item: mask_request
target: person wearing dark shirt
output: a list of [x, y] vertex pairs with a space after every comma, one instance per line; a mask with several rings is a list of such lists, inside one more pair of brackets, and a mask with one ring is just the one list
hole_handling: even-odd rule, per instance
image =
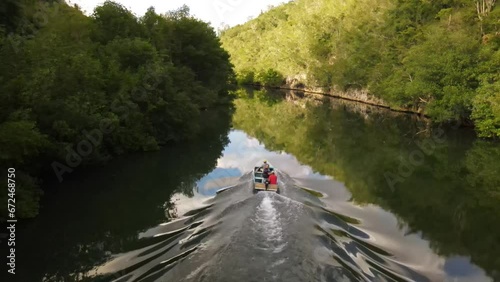
[[262, 174], [264, 179], [268, 179], [269, 175], [269, 168], [264, 168], [263, 170], [263, 174]]

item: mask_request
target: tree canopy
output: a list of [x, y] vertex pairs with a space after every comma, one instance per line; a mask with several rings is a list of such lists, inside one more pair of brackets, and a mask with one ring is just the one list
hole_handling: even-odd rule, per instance
[[[144, 16], [138, 17], [118, 3], [108, 1], [97, 7], [91, 16], [85, 16], [77, 6], [71, 7], [63, 1], [1, 1], [0, 6], [0, 93], [2, 101], [0, 105], [0, 168], [14, 167], [20, 171], [17, 191], [37, 191], [37, 176], [41, 174], [61, 175], [72, 171], [76, 166], [100, 163], [118, 154], [126, 152], [157, 149], [159, 145], [193, 138], [200, 130], [200, 112], [221, 104], [229, 106], [231, 98], [228, 91], [234, 76], [227, 52], [223, 49], [215, 32], [208, 24], [192, 17], [187, 7], [163, 14], [157, 13], [154, 8], [148, 9]], [[18, 217], [28, 217], [36, 215], [38, 191], [18, 200]]]
[[266, 85], [263, 74], [273, 70], [282, 76], [312, 87], [319, 86], [342, 91], [349, 89], [366, 89], [392, 106], [419, 109], [437, 122], [459, 120], [466, 124], [474, 122], [480, 135], [486, 137], [500, 137], [499, 83], [500, 55], [500, 11], [493, 0], [440, 0], [436, 1], [418, 0], [346, 0], [340, 1], [318, 0], [296, 0], [272, 9], [247, 23], [222, 32], [222, 44], [229, 52], [240, 82]]

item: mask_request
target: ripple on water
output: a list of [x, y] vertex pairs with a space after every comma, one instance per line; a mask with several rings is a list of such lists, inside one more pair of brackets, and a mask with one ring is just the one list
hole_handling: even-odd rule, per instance
[[113, 279], [101, 281], [243, 281], [249, 277], [254, 281], [428, 281], [430, 280], [398, 260], [396, 256], [374, 244], [373, 235], [363, 227], [363, 220], [334, 211], [332, 206], [327, 206], [317, 197], [311, 201], [312, 194], [298, 187], [290, 180], [281, 188], [286, 193], [280, 194], [266, 192], [252, 193], [250, 177], [242, 177], [239, 184], [219, 194], [202, 205], [195, 206], [174, 222], [159, 225], [141, 233], [140, 248], [117, 256], [112, 260], [99, 267], [96, 273]]

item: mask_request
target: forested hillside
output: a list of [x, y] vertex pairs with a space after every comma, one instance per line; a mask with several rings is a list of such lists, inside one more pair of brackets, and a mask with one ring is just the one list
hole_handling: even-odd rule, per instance
[[[198, 134], [200, 127], [200, 111], [225, 103], [229, 109], [229, 83], [234, 76], [227, 52], [223, 50], [215, 33], [209, 25], [190, 16], [187, 7], [161, 15], [151, 8], [140, 18], [118, 4], [109, 1], [96, 8], [92, 16], [86, 16], [76, 7], [69, 6], [63, 1], [8, 0], [0, 2], [0, 158], [1, 178], [5, 180], [8, 166], [16, 169], [17, 217], [31, 217], [37, 213], [40, 193], [38, 176], [43, 172], [60, 181], [78, 166], [101, 163], [113, 156], [126, 152], [158, 149], [158, 145], [192, 138]], [[4, 204], [7, 189], [3, 189], [0, 199]], [[8, 209], [2, 207], [2, 214]]]
[[229, 52], [241, 83], [254, 83], [270, 86], [283, 85], [285, 77], [289, 83], [311, 87], [326, 87], [336, 91], [364, 89], [392, 106], [420, 109], [437, 122], [458, 120], [465, 124], [474, 123], [479, 134], [484, 137], [500, 137], [500, 8], [496, 7], [494, 0], [296, 0], [270, 10], [252, 21], [222, 32], [222, 44]]

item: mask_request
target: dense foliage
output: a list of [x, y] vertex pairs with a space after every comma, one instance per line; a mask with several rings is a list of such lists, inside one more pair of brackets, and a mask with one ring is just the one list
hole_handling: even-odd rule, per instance
[[20, 257], [26, 257], [16, 267], [31, 270], [17, 273], [18, 281], [112, 281], [134, 269], [132, 268], [118, 275], [113, 273], [96, 277], [95, 268], [112, 259], [113, 254], [124, 253], [142, 248], [151, 243], [150, 238], [139, 237], [137, 234], [167, 221], [165, 209], [176, 207], [174, 193], [192, 194], [197, 181], [215, 168], [224, 148], [229, 142], [228, 135], [232, 111], [211, 110], [202, 112], [201, 131], [199, 137], [179, 144], [173, 144], [153, 154], [134, 154], [110, 161], [107, 165], [55, 184], [57, 195], [48, 191], [45, 203], [48, 206], [34, 221], [18, 230], [20, 244], [17, 250]]
[[258, 75], [272, 69], [294, 81], [310, 86], [320, 86], [340, 90], [365, 88], [391, 105], [421, 109], [435, 121], [459, 120], [465, 123], [475, 122], [478, 132], [485, 137], [500, 137], [500, 82], [499, 78], [500, 60], [500, 8], [495, 7], [495, 0], [345, 0], [341, 1], [319, 0], [297, 0], [270, 10], [259, 17], [243, 25], [224, 31], [221, 38], [224, 46], [230, 53], [240, 82], [246, 83], [250, 81], [264, 84]]
[[63, 1], [8, 0], [0, 2], [0, 93], [2, 101], [0, 105], [0, 167], [3, 172], [8, 167], [17, 168], [17, 216], [30, 217], [37, 213], [39, 192], [36, 177], [42, 173], [55, 173], [60, 182], [77, 166], [102, 162], [117, 154], [133, 151], [157, 149], [159, 145], [191, 138], [197, 135], [200, 129], [200, 112], [218, 104], [228, 104], [231, 97], [228, 92], [233, 73], [228, 54], [223, 49], [213, 29], [207, 24], [191, 17], [187, 7], [161, 15], [151, 8], [139, 18], [117, 3], [107, 2], [96, 8], [91, 17], [85, 16], [78, 8], [69, 6]]
[[463, 255], [471, 258], [472, 262], [485, 269], [495, 281], [499, 279], [500, 260], [497, 254], [500, 249], [500, 229], [490, 227], [497, 226], [500, 213], [500, 162], [500, 148], [496, 142], [475, 139], [474, 134], [431, 125], [426, 121], [416, 119], [412, 116], [392, 112], [333, 99], [320, 103], [311, 99], [294, 98], [293, 93], [288, 93], [286, 102], [276, 92], [258, 91], [249, 94], [241, 90], [239, 99], [235, 100], [236, 110], [233, 119], [234, 128], [243, 130], [260, 141], [271, 151], [292, 153], [299, 162], [310, 166], [313, 170], [343, 183], [352, 194], [353, 201], [359, 204], [375, 204], [396, 214], [411, 232], [421, 232], [422, 236], [431, 242], [430, 246], [439, 254], [450, 256]]

